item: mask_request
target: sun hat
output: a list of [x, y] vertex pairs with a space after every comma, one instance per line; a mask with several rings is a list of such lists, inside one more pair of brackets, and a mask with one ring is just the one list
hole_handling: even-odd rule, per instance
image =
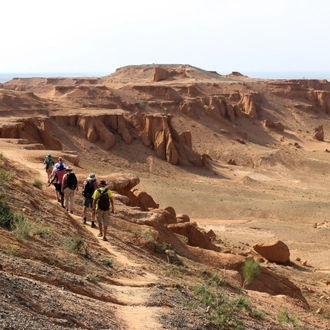
[[69, 166], [67, 166], [66, 169], [66, 171], [72, 171], [72, 168]]
[[90, 181], [96, 180], [96, 177], [94, 173], [90, 173], [87, 179], [88, 180], [92, 180]]
[[106, 181], [102, 180], [101, 180], [99, 184], [103, 186], [106, 186], [107, 185]]

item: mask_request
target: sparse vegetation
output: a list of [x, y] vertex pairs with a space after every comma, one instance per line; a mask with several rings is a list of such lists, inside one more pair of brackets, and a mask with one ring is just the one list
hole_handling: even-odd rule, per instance
[[33, 186], [39, 189], [42, 189], [43, 184], [42, 183], [39, 179], [35, 179], [33, 183]]
[[297, 324], [298, 318], [295, 316], [290, 316], [288, 311], [286, 307], [283, 311], [278, 314], [277, 319], [280, 323], [286, 323], [290, 324], [294, 326]]
[[33, 233], [37, 235], [44, 236], [48, 236], [52, 235], [52, 233], [50, 229], [47, 227], [42, 226], [34, 228]]
[[242, 268], [242, 272], [244, 280], [243, 283], [243, 288], [254, 281], [259, 277], [260, 273], [260, 269], [259, 267], [260, 263], [255, 261], [252, 259], [246, 259]]
[[15, 213], [14, 214], [12, 222], [11, 227], [13, 230], [12, 232], [16, 239], [21, 240], [26, 238], [30, 236], [34, 227], [33, 226], [26, 218], [23, 214]]
[[82, 237], [73, 235], [63, 239], [64, 248], [69, 252], [71, 253], [78, 254], [82, 255], [89, 258], [88, 247], [85, 243]]
[[12, 220], [13, 220], [13, 214], [10, 209], [8, 204], [5, 202], [0, 201], [0, 226], [3, 227], [10, 229]]
[[18, 255], [18, 252], [16, 247], [12, 245], [9, 245], [5, 247], [4, 252], [9, 255], [16, 256]]
[[93, 283], [96, 284], [99, 280], [98, 276], [94, 274], [88, 274], [87, 273], [86, 278], [88, 281]]
[[104, 265], [108, 267], [112, 267], [113, 265], [113, 264], [112, 260], [111, 260], [107, 258], [103, 258], [102, 260], [101, 258], [101, 261]]

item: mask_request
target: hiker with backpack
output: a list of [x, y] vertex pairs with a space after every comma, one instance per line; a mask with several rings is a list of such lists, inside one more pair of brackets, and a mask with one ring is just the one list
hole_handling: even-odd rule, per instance
[[46, 186], [50, 186], [50, 184], [54, 184], [57, 200], [59, 202], [60, 202], [62, 207], [64, 208], [64, 195], [62, 192], [62, 184], [63, 178], [66, 173], [66, 170], [63, 164], [62, 162], [61, 164], [56, 167], [56, 165], [48, 181], [48, 185]]
[[114, 201], [112, 196], [112, 192], [106, 187], [107, 185], [106, 181], [102, 180], [100, 182], [100, 188], [96, 189], [93, 194], [92, 199], [93, 197], [93, 210], [97, 209], [96, 210], [97, 214], [97, 219], [99, 227], [100, 232], [97, 237], [103, 237], [103, 241], [108, 241], [106, 236], [108, 227], [110, 224], [110, 202], [111, 204], [111, 212], [114, 213]]
[[78, 181], [75, 174], [70, 166], [67, 166], [65, 170], [66, 170], [66, 174], [63, 177], [61, 190], [64, 195], [64, 206], [66, 210], [66, 211], [70, 211], [71, 214], [73, 214], [75, 191], [78, 191]]
[[51, 154], [47, 154], [45, 159], [43, 163], [45, 164], [45, 169], [48, 176], [48, 180], [49, 179], [53, 171], [53, 168], [55, 163], [54, 162]]
[[[94, 173], [90, 173], [88, 177], [84, 182], [82, 187], [83, 203], [83, 224], [86, 224], [87, 218], [87, 209], [89, 208], [93, 209], [92, 208], [93, 201], [92, 196], [95, 190], [98, 189], [98, 185], [95, 174]], [[95, 221], [95, 210], [92, 210], [91, 225], [92, 228], [96, 228]]]

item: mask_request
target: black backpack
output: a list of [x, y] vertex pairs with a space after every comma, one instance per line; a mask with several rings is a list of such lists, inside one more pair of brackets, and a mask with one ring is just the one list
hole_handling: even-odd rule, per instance
[[98, 209], [105, 211], [109, 210], [110, 206], [110, 201], [108, 193], [108, 189], [106, 189], [103, 191], [102, 191], [99, 189], [97, 189], [98, 193], [99, 193], [98, 204]]
[[67, 174], [66, 185], [67, 187], [72, 190], [75, 190], [77, 186], [77, 179], [74, 173], [69, 173]]
[[87, 198], [91, 197], [93, 194], [95, 189], [94, 188], [94, 181], [90, 181], [88, 180], [85, 185], [83, 190], [82, 195]]

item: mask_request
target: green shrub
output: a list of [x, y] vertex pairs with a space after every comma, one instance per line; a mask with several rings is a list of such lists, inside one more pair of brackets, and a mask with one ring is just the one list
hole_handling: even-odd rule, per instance
[[13, 235], [19, 240], [26, 238], [30, 235], [33, 229], [33, 225], [29, 222], [23, 214], [15, 213], [14, 214], [11, 226]]
[[52, 233], [48, 227], [41, 226], [36, 228], [33, 231], [34, 234], [42, 236], [50, 236]]
[[298, 324], [297, 323], [297, 317], [295, 316], [290, 316], [287, 309], [285, 308], [283, 311], [278, 314], [277, 318], [280, 323], [286, 323], [294, 325]]
[[101, 261], [105, 266], [112, 267], [113, 265], [113, 264], [112, 260], [111, 260], [107, 258], [103, 258], [105, 259], [101, 259]]
[[98, 276], [93, 274], [87, 274], [86, 277], [87, 280], [93, 283], [97, 283], [99, 280]]
[[0, 183], [5, 186], [6, 186], [7, 183], [11, 180], [13, 175], [12, 171], [7, 171], [3, 169], [0, 168]]
[[3, 227], [10, 229], [13, 218], [13, 213], [11, 212], [9, 207], [7, 203], [5, 202], [0, 201], [0, 226]]
[[15, 246], [11, 245], [7, 246], [6, 246], [4, 250], [5, 253], [9, 255], [16, 256], [18, 255], [18, 252]]
[[259, 267], [260, 263], [255, 261], [252, 259], [246, 259], [242, 268], [242, 272], [244, 280], [243, 284], [243, 288], [254, 281], [259, 277], [260, 273], [260, 269]]
[[33, 183], [33, 186], [39, 189], [42, 189], [43, 184], [42, 183], [39, 179], [35, 179]]
[[80, 236], [76, 236], [72, 235], [73, 236], [65, 237], [63, 241], [64, 247], [68, 252], [76, 254], [80, 254], [85, 256], [87, 257], [89, 256], [88, 249], [88, 248], [84, 241]]

